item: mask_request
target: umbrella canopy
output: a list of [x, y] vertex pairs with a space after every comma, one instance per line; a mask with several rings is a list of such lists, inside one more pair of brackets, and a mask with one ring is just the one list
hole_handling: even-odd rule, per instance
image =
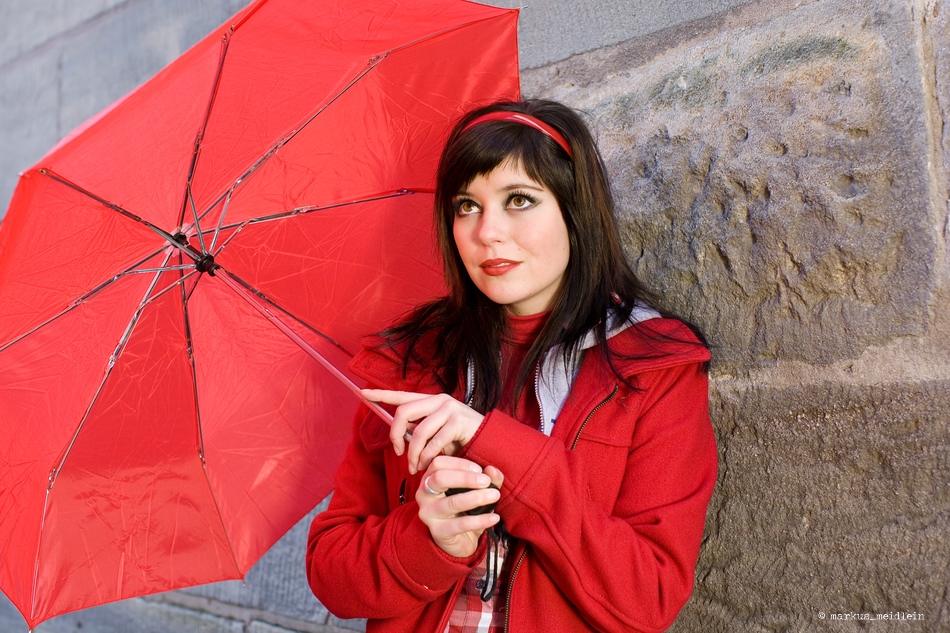
[[20, 178], [0, 235], [0, 586], [32, 626], [54, 615], [119, 599], [219, 580], [241, 578], [266, 550], [327, 493], [348, 436], [357, 400], [311, 356], [314, 349], [342, 369], [361, 338], [443, 288], [430, 219], [435, 166], [449, 127], [466, 108], [500, 98], [518, 98], [516, 11], [453, 0], [261, 0], [253, 3], [146, 83], [71, 134]]

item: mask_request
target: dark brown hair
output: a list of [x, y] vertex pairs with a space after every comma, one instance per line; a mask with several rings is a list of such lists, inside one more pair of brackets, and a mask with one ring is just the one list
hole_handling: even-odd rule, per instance
[[[540, 99], [516, 102], [499, 102], [470, 112], [457, 123], [446, 144], [438, 167], [435, 198], [435, 221], [449, 295], [418, 307], [408, 318], [383, 333], [390, 345], [405, 349], [404, 372], [415, 362], [434, 370], [440, 386], [449, 394], [457, 389], [471, 360], [475, 372], [472, 406], [483, 413], [496, 405], [500, 394], [500, 348], [507, 321], [503, 306], [493, 303], [478, 290], [465, 270], [453, 237], [454, 197], [477, 177], [488, 174], [508, 159], [519, 162], [529, 177], [551, 190], [559, 205], [569, 234], [570, 258], [563, 280], [552, 302], [550, 317], [529, 351], [519, 372], [515, 392], [519, 393], [545, 352], [560, 344], [566, 354], [577, 348], [587, 333], [593, 330], [612, 367], [614, 358], [606, 343], [607, 314], [625, 322], [636, 304], [655, 306], [655, 301], [637, 279], [623, 256], [614, 214], [614, 204], [606, 171], [589, 128], [575, 111], [559, 103]], [[467, 124], [487, 112], [508, 111], [530, 115], [557, 129], [567, 141], [573, 155], [572, 159], [551, 137], [522, 123], [504, 120], [482, 122], [466, 130]], [[416, 358], [413, 353], [416, 343], [428, 333], [434, 333], [435, 358]]]

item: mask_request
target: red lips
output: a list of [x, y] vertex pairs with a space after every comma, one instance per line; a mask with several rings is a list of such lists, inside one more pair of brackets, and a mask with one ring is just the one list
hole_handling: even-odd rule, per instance
[[481, 263], [480, 266], [484, 273], [490, 276], [500, 276], [509, 272], [518, 266], [520, 262], [504, 259], [490, 259]]

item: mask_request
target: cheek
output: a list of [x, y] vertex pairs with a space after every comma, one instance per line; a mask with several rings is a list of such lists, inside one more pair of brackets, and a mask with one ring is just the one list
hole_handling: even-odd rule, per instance
[[562, 219], [560, 222], [552, 222], [543, 236], [539, 236], [538, 247], [546, 251], [551, 265], [561, 267], [565, 267], [570, 256], [570, 238], [565, 224]]

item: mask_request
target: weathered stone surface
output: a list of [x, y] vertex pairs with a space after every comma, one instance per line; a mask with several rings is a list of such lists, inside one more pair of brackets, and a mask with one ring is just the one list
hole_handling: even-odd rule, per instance
[[945, 123], [950, 120], [950, 4], [942, 0], [927, 0], [922, 12], [922, 21], [925, 27], [924, 52], [935, 71], [932, 80], [927, 74], [924, 78], [925, 86], [932, 86], [935, 101], [932, 114], [932, 124], [935, 129], [936, 141], [942, 151], [936, 152], [934, 168], [938, 176], [942, 174], [945, 185], [940, 197], [946, 203], [939, 218], [945, 240], [950, 242], [950, 199], [947, 194], [950, 189], [950, 126]]
[[671, 308], [701, 325], [713, 343], [720, 371], [768, 365], [785, 358], [823, 364], [854, 356], [869, 345], [923, 332], [930, 320], [937, 257], [928, 176], [924, 96], [918, 80], [922, 72], [916, 46], [918, 35], [907, 3], [827, 0], [743, 23], [741, 15], [715, 35], [685, 42], [636, 67], [616, 68], [595, 86], [580, 79], [587, 64], [538, 70], [525, 84], [528, 94], [558, 98], [586, 111], [594, 125], [617, 192], [627, 251], [639, 274], [667, 300]]
[[[700, 323], [718, 345], [718, 376], [713, 379], [713, 412], [721, 450], [720, 482], [713, 499], [694, 597], [673, 629], [678, 632], [949, 631], [950, 388], [946, 349], [950, 334], [948, 267], [950, 159], [950, 17], [948, 0], [793, 0], [644, 3], [639, 0], [606, 1], [614, 12], [637, 4], [645, 10], [625, 42], [523, 73], [524, 94], [559, 98], [585, 108], [598, 131], [619, 196], [629, 252], [646, 281], [656, 283], [673, 308]], [[187, 2], [183, 0], [54, 0], [0, 5], [0, 23], [23, 26], [0, 42], [1, 203], [9, 198], [16, 172], [28, 166], [75, 125], [143, 80], [247, 1]], [[308, 516], [250, 571], [248, 579], [108, 605], [52, 619], [36, 633], [85, 629], [104, 633], [362, 631], [366, 622], [333, 619], [308, 592], [302, 562]], [[584, 35], [603, 15], [589, 15], [594, 3], [543, 0], [522, 13], [522, 48], [544, 61], [604, 44], [614, 31]], [[864, 624], [819, 619], [821, 613], [921, 612], [924, 621]], [[0, 632], [25, 633], [25, 623], [6, 598], [0, 596]], [[543, 30], [556, 27], [575, 33], [579, 16], [590, 19], [572, 40]], [[27, 46], [27, 24], [38, 16], [44, 21]]]
[[533, 68], [574, 55], [666, 29], [701, 18], [721, 13], [733, 7], [749, 4], [751, 0], [665, 0], [660, 11], [656, 3], [649, 0], [590, 0], [567, 2], [560, 0], [538, 0], [526, 3], [521, 0], [488, 0], [485, 4], [522, 9], [519, 19], [519, 60], [522, 68]]
[[822, 625], [847, 626], [840, 622], [820, 621], [820, 613], [921, 613], [923, 621], [875, 622], [874, 631], [938, 631], [950, 626], [950, 608], [945, 591], [950, 584], [950, 541], [947, 537], [950, 506], [950, 380], [912, 384], [887, 384], [865, 387], [824, 384], [807, 388], [773, 389], [766, 386], [734, 390], [727, 380], [720, 383], [711, 401], [720, 439], [720, 477], [707, 522], [707, 536], [697, 573], [697, 589], [674, 631], [792, 631], [823, 630]]

